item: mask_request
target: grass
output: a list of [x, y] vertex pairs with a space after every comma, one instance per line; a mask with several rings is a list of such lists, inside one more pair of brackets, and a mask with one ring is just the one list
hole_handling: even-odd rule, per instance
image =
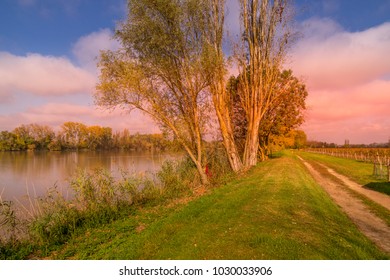
[[72, 236], [84, 234], [86, 230], [95, 229], [132, 214], [136, 210], [145, 206], [163, 204], [179, 197], [188, 197], [192, 195], [191, 186], [197, 184], [198, 180], [196, 170], [187, 160], [181, 162], [165, 162], [160, 171], [155, 174], [154, 178], [130, 176], [124, 173], [121, 180], [115, 180], [107, 170], [97, 169], [92, 172], [80, 170], [70, 179], [70, 186], [73, 192], [70, 200], [65, 199], [55, 187], [49, 190], [45, 196], [30, 199], [30, 207], [17, 208], [11, 201], [2, 201], [0, 196], [0, 259], [42, 258], [68, 241]]
[[195, 199], [180, 198], [158, 205], [147, 205], [123, 218], [97, 228], [87, 230], [81, 234], [72, 236], [65, 245], [57, 247], [48, 257], [59, 259], [288, 259], [389, 259], [389, 256], [380, 251], [375, 245], [359, 232], [356, 227], [313, 179], [299, 160], [288, 152], [279, 157], [260, 164], [243, 177], [238, 178], [223, 186], [213, 189], [210, 193]]
[[390, 195], [390, 183], [386, 179], [382, 179], [377, 177], [373, 175], [373, 164], [358, 161], [350, 159], [339, 158], [326, 155], [304, 152], [299, 153], [306, 159], [323, 163], [330, 167], [341, 174], [349, 177], [358, 183], [365, 187], [385, 194]]
[[[134, 212], [156, 206], [173, 205], [178, 201], [183, 200], [188, 201], [198, 194], [204, 188], [198, 188], [200, 179], [193, 162], [185, 158], [181, 161], [166, 161], [158, 172], [150, 176], [140, 177], [122, 173], [122, 179], [116, 180], [107, 170], [97, 169], [92, 172], [80, 169], [70, 180], [70, 185], [72, 192], [72, 197], [67, 199], [54, 187], [41, 197], [29, 197], [30, 207], [16, 207], [12, 201], [2, 201], [0, 196], [0, 259], [45, 258], [75, 236], [79, 236], [122, 218], [134, 215]], [[220, 149], [210, 153], [210, 170], [215, 175], [212, 179], [214, 184], [228, 180], [231, 176], [226, 164], [219, 164], [224, 162], [224, 155]]]
[[[384, 207], [373, 201], [369, 199], [365, 196], [345, 186], [341, 180], [327, 172], [327, 168], [317, 163], [320, 162], [328, 166], [333, 168], [346, 176], [356, 180], [360, 177], [360, 184], [364, 184], [368, 180], [378, 180], [373, 175], [369, 175], [370, 164], [355, 161], [347, 159], [342, 159], [325, 155], [314, 154], [310, 153], [302, 153], [301, 151], [300, 155], [312, 165], [324, 176], [330, 178], [334, 181], [339, 182], [341, 187], [360, 200], [374, 213], [378, 216], [390, 226], [390, 211]], [[375, 182], [374, 184], [381, 184], [385, 185], [388, 190], [390, 187], [390, 182]], [[363, 173], [362, 175], [357, 174], [357, 170]], [[380, 191], [383, 193], [387, 194], [386, 192]]]

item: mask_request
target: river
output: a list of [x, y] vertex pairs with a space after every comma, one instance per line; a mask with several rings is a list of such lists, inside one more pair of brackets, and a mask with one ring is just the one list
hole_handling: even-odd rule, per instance
[[31, 197], [35, 197], [44, 195], [48, 189], [56, 185], [64, 194], [66, 194], [70, 178], [80, 169], [91, 171], [98, 168], [103, 168], [108, 170], [112, 173], [114, 177], [119, 178], [124, 170], [129, 174], [151, 174], [157, 172], [164, 161], [168, 159], [177, 159], [181, 156], [176, 153], [165, 153], [145, 151], [144, 152], [128, 151], [76, 151], [54, 152], [44, 152], [37, 151], [33, 152], [0, 152], [0, 195], [3, 200], [16, 200], [20, 201], [27, 198], [27, 194]]

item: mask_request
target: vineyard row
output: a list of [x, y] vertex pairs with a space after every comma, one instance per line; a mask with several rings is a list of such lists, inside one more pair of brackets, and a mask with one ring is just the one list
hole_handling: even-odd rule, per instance
[[354, 160], [373, 164], [373, 175], [382, 179], [387, 178], [388, 181], [390, 181], [390, 148], [327, 148], [310, 148], [305, 151], [321, 154], [342, 158]]

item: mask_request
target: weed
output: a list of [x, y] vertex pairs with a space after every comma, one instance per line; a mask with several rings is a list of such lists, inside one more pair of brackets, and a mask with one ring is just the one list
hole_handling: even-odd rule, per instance
[[157, 174], [157, 178], [164, 192], [165, 197], [171, 198], [175, 198], [183, 195], [184, 194], [188, 194], [191, 186], [190, 182], [194, 180], [194, 173], [190, 173], [194, 167], [189, 164], [188, 160], [185, 160], [180, 163], [171, 161], [167, 161], [162, 165], [161, 169]]
[[[31, 252], [32, 248], [40, 248], [41, 254], [43, 254], [55, 246], [61, 245], [71, 238], [74, 234], [112, 222], [132, 212], [134, 208], [149, 204], [156, 205], [170, 199], [175, 199], [182, 196], [191, 195], [191, 189], [197, 186], [200, 181], [197, 175], [196, 169], [189, 160], [185, 159], [181, 162], [168, 161], [163, 164], [161, 170], [153, 176], [130, 176], [123, 171], [120, 180], [115, 180], [113, 176], [109, 171], [102, 169], [96, 169], [91, 172], [84, 170], [78, 170], [69, 182], [73, 197], [67, 199], [57, 190], [56, 185], [43, 196], [36, 198], [29, 196], [30, 206], [29, 208], [23, 206], [23, 223], [19, 222], [11, 201], [0, 202], [0, 225], [7, 226], [9, 236], [13, 244], [0, 240], [0, 258], [14, 258], [19, 255], [27, 257], [22, 251]], [[27, 233], [25, 237], [18, 236], [16, 229], [22, 224]], [[29, 250], [27, 250], [26, 240], [30, 240]]]
[[5, 243], [9, 241], [10, 240], [13, 244], [16, 238], [17, 224], [17, 219], [15, 211], [13, 208], [13, 205], [12, 201], [2, 201], [2, 200], [0, 196], [0, 224], [1, 230], [0, 243]]

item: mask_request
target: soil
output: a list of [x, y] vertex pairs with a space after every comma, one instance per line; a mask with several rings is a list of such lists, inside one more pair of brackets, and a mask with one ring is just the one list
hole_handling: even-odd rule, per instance
[[345, 187], [364, 195], [368, 198], [377, 203], [390, 210], [390, 197], [386, 195], [364, 188], [346, 177], [338, 173], [332, 169], [321, 164], [317, 164], [328, 173], [320, 172], [317, 166], [311, 164], [299, 157], [317, 182], [318, 182], [331, 197], [344, 211], [363, 233], [379, 247], [389, 254], [390, 252], [390, 226], [380, 218], [373, 213], [360, 199], [352, 195]]

